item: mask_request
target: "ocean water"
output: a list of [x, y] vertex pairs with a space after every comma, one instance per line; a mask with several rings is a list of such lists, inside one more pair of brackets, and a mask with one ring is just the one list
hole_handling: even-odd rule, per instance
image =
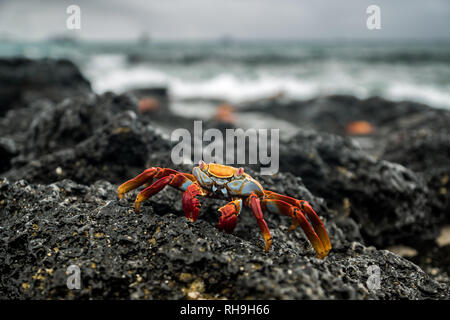
[[[195, 113], [192, 101], [199, 105], [202, 101], [219, 100], [237, 104], [246, 101], [270, 97], [279, 94], [291, 99], [308, 99], [318, 96], [332, 94], [349, 94], [361, 98], [380, 96], [393, 100], [412, 100], [440, 108], [450, 108], [450, 43], [434, 42], [359, 42], [355, 41], [337, 42], [245, 42], [229, 41], [191, 42], [106, 43], [60, 41], [34, 42], [0, 41], [0, 56], [13, 56], [69, 58], [76, 63], [91, 82], [96, 92], [114, 91], [119, 93], [129, 89], [162, 86], [168, 87], [174, 110]], [[209, 102], [204, 102], [206, 111]]]

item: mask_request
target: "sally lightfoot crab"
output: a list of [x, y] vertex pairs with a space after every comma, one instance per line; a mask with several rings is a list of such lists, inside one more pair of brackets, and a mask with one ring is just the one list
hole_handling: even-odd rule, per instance
[[[167, 185], [174, 187], [184, 192], [182, 199], [182, 207], [187, 218], [192, 221], [196, 220], [199, 214], [200, 202], [196, 196], [223, 199], [230, 201], [219, 209], [220, 213], [218, 228], [230, 233], [235, 229], [238, 217], [244, 205], [251, 208], [265, 241], [265, 250], [269, 251], [272, 240], [270, 232], [263, 216], [263, 210], [288, 216], [293, 219], [289, 231], [294, 229], [300, 225], [316, 251], [318, 258], [324, 258], [332, 248], [326, 229], [318, 216], [307, 201], [296, 199], [270, 191], [264, 190], [260, 183], [244, 172], [244, 168], [236, 168], [224, 165], [200, 161], [198, 166], [194, 167], [192, 174], [183, 173], [167, 168], [152, 167], [118, 187], [118, 194], [121, 199], [126, 193], [145, 184], [147, 187], [137, 195], [135, 202], [135, 211], [139, 213], [141, 203], [160, 191]], [[150, 185], [154, 179], [158, 179], [154, 183]]]

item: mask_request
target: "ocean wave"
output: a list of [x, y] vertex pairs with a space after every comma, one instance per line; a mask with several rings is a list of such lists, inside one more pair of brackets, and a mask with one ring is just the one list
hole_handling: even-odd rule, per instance
[[430, 86], [413, 84], [409, 83], [393, 83], [389, 88], [384, 95], [387, 98], [395, 101], [406, 100], [410, 100], [419, 102], [433, 106], [446, 108], [450, 109], [450, 88], [447, 90], [438, 89]]
[[139, 64], [130, 64], [125, 55], [101, 55], [92, 58], [82, 69], [91, 81], [95, 91], [100, 93], [106, 91], [123, 92], [130, 89], [160, 86], [166, 86], [173, 100], [203, 99], [220, 100], [236, 103], [270, 97], [281, 93], [287, 98], [303, 100], [319, 96], [335, 94], [350, 94], [362, 99], [372, 96], [379, 96], [393, 100], [410, 100], [424, 103], [437, 107], [450, 108], [450, 85], [447, 80], [450, 73], [449, 66], [435, 63], [419, 67], [412, 67], [407, 64], [370, 64], [358, 62], [352, 63], [335, 59], [318, 63], [298, 64], [294, 66], [284, 66], [252, 68], [241, 64], [226, 68], [218, 64], [200, 64], [192, 67], [143, 63]]

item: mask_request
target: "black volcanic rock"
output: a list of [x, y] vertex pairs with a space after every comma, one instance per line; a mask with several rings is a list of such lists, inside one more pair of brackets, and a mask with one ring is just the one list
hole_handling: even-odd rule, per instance
[[145, 167], [147, 159], [154, 153], [170, 150], [170, 144], [156, 133], [153, 128], [139, 121], [134, 111], [125, 111], [116, 115], [111, 122], [96, 130], [91, 136], [72, 147], [62, 149], [30, 160], [24, 159], [17, 159], [14, 167], [4, 175], [14, 180], [23, 179], [36, 182], [49, 183], [67, 178], [82, 183], [89, 184], [101, 179], [106, 179], [113, 182], [118, 183], [141, 172]]
[[90, 84], [82, 75], [76, 66], [71, 62], [67, 60], [54, 60], [50, 59], [32, 60], [24, 58], [15, 58], [11, 59], [0, 59], [0, 115], [3, 115], [6, 111], [15, 107], [26, 105], [38, 99], [45, 98], [54, 102], [58, 102], [67, 97], [91, 92]]
[[[190, 224], [179, 210], [180, 193], [169, 189], [146, 203], [140, 215], [132, 211], [132, 197], [118, 201], [115, 186], [102, 180], [88, 187], [66, 180], [48, 185], [31, 185], [24, 181], [11, 182], [3, 179], [0, 183], [0, 217], [2, 227], [0, 231], [0, 268], [1, 298], [64, 298], [181, 299], [221, 298], [236, 299], [252, 298], [309, 299], [449, 299], [449, 285], [435, 281], [414, 264], [392, 253], [346, 240], [344, 232], [332, 222], [325, 223], [336, 246], [325, 260], [318, 260], [301, 231], [286, 232], [288, 223], [279, 225], [271, 214], [266, 217], [274, 238], [273, 249], [265, 254], [257, 225], [250, 212], [244, 211], [236, 233], [228, 234], [219, 231], [215, 225], [202, 217], [217, 215], [208, 208], [202, 208], [200, 219]], [[69, 265], [78, 265], [81, 271], [81, 290], [69, 290], [66, 285], [67, 277], [66, 270]], [[368, 285], [368, 266], [380, 267], [380, 289], [370, 289]], [[276, 190], [278, 184], [267, 186]], [[282, 176], [282, 180], [291, 180]]]
[[391, 127], [383, 142], [379, 146], [381, 157], [390, 161], [397, 162], [418, 173], [425, 180], [430, 191], [430, 204], [434, 212], [440, 217], [443, 222], [450, 222], [450, 116], [450, 112], [446, 110], [431, 110], [410, 118], [400, 119], [397, 121], [398, 125]]
[[13, 109], [8, 110], [3, 117], [0, 117], [0, 136], [10, 138], [14, 140], [18, 145], [19, 149], [23, 149], [23, 145], [25, 144], [27, 137], [27, 133], [33, 121], [33, 119], [43, 111], [51, 109], [55, 105], [50, 101], [45, 99], [41, 99], [34, 102], [26, 106], [19, 106]]
[[35, 116], [27, 132], [25, 142], [25, 152], [38, 156], [66, 148], [72, 147], [93, 135], [95, 131], [113, 120], [116, 115], [127, 110], [137, 113], [137, 108], [136, 101], [126, 95], [117, 95], [110, 93], [106, 93], [102, 95], [96, 95], [92, 94], [87, 96], [67, 99], [56, 105], [50, 105]]
[[[333, 248], [326, 260], [318, 260], [300, 228], [287, 233], [291, 221], [287, 216], [264, 213], [273, 237], [273, 250], [265, 254], [260, 232], [252, 213], [244, 209], [234, 234], [218, 232], [218, 209], [225, 202], [208, 198], [202, 200], [201, 215], [195, 223], [189, 223], [182, 212], [180, 192], [169, 187], [142, 204], [142, 214], [134, 213], [133, 202], [138, 189], [120, 201], [117, 197], [117, 186], [151, 166], [167, 167], [190, 173], [192, 166], [173, 164], [170, 156], [172, 144], [161, 131], [167, 134], [177, 127], [192, 130], [193, 120], [174, 115], [167, 109], [164, 116], [149, 112], [139, 115], [136, 97], [109, 93], [96, 96], [71, 62], [52, 60], [10, 59], [0, 62], [0, 128], [0, 293], [0, 298], [63, 299], [85, 298], [136, 299], [268, 298], [369, 299], [450, 299], [450, 288], [445, 275], [432, 278], [413, 263], [387, 251], [365, 246], [418, 242], [419, 255], [413, 259], [432, 274], [435, 266], [448, 271], [447, 246], [438, 249], [433, 242], [439, 225], [448, 211], [448, 154], [448, 119], [444, 110], [440, 113], [420, 104], [390, 102], [378, 98], [362, 100], [346, 96], [323, 97], [303, 103], [266, 102], [266, 117], [283, 117], [301, 127], [309, 127], [341, 134], [348, 121], [371, 119], [377, 130], [369, 138], [375, 155], [395, 162], [384, 161], [370, 155], [353, 140], [330, 134], [301, 130], [297, 136], [280, 144], [281, 172], [271, 176], [259, 175], [257, 166], [244, 166], [246, 170], [267, 189], [310, 202], [325, 223]], [[66, 268], [74, 264], [81, 268], [82, 290], [68, 290]], [[369, 289], [368, 268], [372, 266], [380, 267], [381, 287], [377, 290]], [[204, 128], [234, 128], [212, 120], [204, 122]], [[427, 264], [428, 259], [435, 259], [445, 265]]]
[[315, 194], [325, 198], [330, 207], [344, 213], [349, 213], [360, 225], [363, 237], [370, 243], [379, 246], [393, 245], [399, 242], [414, 243], [435, 238], [438, 232], [439, 221], [431, 210], [428, 201], [428, 190], [422, 179], [413, 172], [398, 164], [376, 159], [358, 147], [356, 143], [347, 138], [326, 134], [320, 134], [313, 131], [301, 131], [298, 135], [280, 146], [280, 166], [281, 170], [290, 172], [301, 177], [308, 188]]
[[0, 137], [0, 173], [3, 172], [7, 171], [11, 166], [11, 159], [18, 155], [18, 149], [15, 143], [12, 139], [2, 137], [1, 139]]
[[356, 121], [367, 121], [376, 128], [387, 125], [407, 116], [418, 114], [431, 109], [427, 106], [422, 104], [407, 101], [395, 102], [378, 97], [374, 97], [366, 99], [359, 99], [353, 96], [339, 95], [331, 95], [303, 101], [278, 100], [270, 101], [263, 101], [256, 103], [247, 104], [238, 110], [241, 112], [262, 112], [287, 121], [299, 127], [341, 135], [346, 135], [346, 128], [349, 123]]

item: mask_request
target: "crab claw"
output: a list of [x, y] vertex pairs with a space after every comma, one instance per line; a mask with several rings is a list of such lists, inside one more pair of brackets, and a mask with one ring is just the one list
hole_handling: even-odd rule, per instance
[[182, 200], [182, 205], [185, 215], [190, 221], [195, 222], [198, 217], [200, 210], [199, 211], [200, 203], [199, 201], [195, 196], [202, 194], [202, 191], [197, 184], [191, 184], [186, 190], [183, 195]]
[[232, 233], [234, 230], [237, 224], [237, 217], [235, 213], [231, 212], [224, 214], [219, 218], [219, 222], [218, 226], [219, 230], [223, 230], [228, 233]]
[[227, 204], [219, 209], [221, 213], [218, 226], [219, 230], [223, 230], [228, 233], [232, 233], [234, 230], [237, 224], [237, 217], [240, 212], [242, 204], [242, 200], [236, 200]]

